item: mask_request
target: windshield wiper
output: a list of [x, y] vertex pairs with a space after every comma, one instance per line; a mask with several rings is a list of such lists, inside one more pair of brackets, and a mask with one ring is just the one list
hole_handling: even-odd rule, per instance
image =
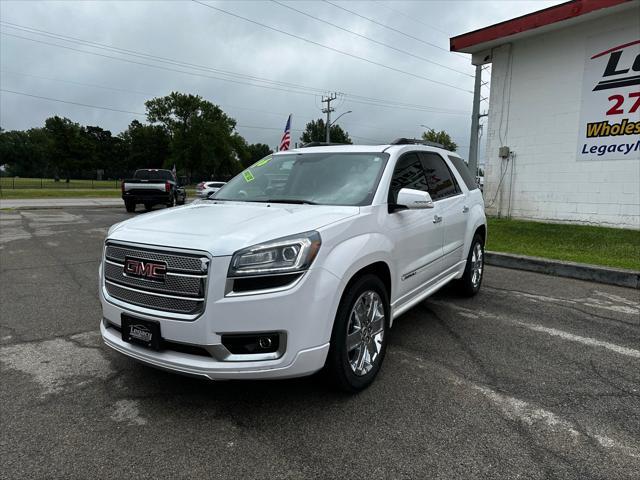
[[275, 198], [277, 199], [260, 200], [260, 202], [271, 203], [283, 203], [298, 204], [317, 205], [317, 203], [312, 201], [307, 200], [295, 199], [285, 199]]

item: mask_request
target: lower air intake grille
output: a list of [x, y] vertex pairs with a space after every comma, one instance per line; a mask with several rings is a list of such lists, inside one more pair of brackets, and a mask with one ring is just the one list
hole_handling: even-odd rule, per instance
[[178, 299], [165, 296], [154, 295], [139, 291], [127, 289], [110, 283], [106, 283], [106, 287], [109, 295], [124, 302], [157, 310], [186, 314], [193, 314], [198, 313], [201, 309], [203, 301]]

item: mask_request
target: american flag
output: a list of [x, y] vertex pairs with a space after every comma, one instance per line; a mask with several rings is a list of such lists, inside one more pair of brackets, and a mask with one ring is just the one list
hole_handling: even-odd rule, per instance
[[175, 163], [173, 164], [172, 173], [175, 179], [177, 179], [177, 174], [176, 167]]
[[283, 151], [288, 150], [290, 146], [291, 136], [291, 131], [290, 133], [291, 125], [291, 114], [290, 114], [287, 121], [282, 139], [281, 140], [279, 148], [279, 151]]

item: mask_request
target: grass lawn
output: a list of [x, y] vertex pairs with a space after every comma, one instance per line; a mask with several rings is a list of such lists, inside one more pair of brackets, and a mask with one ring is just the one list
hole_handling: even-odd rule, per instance
[[11, 199], [52, 198], [67, 198], [90, 197], [121, 197], [121, 189], [89, 189], [74, 188], [68, 189], [61, 189], [57, 188], [33, 189], [22, 188], [18, 189], [7, 189], [3, 188], [0, 193], [0, 199], [6, 200]]
[[519, 254], [598, 265], [636, 270], [640, 270], [640, 231], [634, 230], [563, 224], [553, 224], [516, 220], [488, 218], [488, 240], [487, 249], [492, 251]]
[[8, 177], [0, 177], [0, 186], [4, 194], [4, 190], [17, 189], [61, 189], [68, 190], [80, 188], [81, 189], [115, 189], [120, 188], [120, 181], [116, 180], [71, 180], [68, 184], [64, 179], [57, 182], [52, 179], [28, 178], [16, 177], [18, 178]]
[[[105, 188], [72, 188], [68, 189], [54, 188], [46, 188], [42, 189], [38, 188], [30, 189], [24, 188], [8, 189], [2, 188], [0, 191], [0, 199], [4, 200], [13, 199], [60, 198], [100, 197], [103, 198], [121, 197], [121, 188], [113, 188], [109, 189]], [[187, 189], [187, 200], [196, 198], [196, 193], [195, 189]]]

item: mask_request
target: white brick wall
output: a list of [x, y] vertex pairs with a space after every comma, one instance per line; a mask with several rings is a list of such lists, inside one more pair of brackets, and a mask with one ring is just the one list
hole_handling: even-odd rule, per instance
[[[484, 196], [488, 214], [519, 218], [602, 225], [640, 229], [640, 154], [626, 160], [576, 161], [586, 37], [610, 30], [635, 27], [639, 29], [640, 9], [583, 23], [542, 35], [530, 37], [495, 49], [493, 53], [490, 106], [488, 122]], [[514, 161], [507, 163], [497, 156], [500, 145], [508, 145], [516, 155]], [[512, 51], [512, 75], [509, 82], [508, 65], [510, 47]], [[498, 187], [505, 167], [506, 171], [499, 192]]]

